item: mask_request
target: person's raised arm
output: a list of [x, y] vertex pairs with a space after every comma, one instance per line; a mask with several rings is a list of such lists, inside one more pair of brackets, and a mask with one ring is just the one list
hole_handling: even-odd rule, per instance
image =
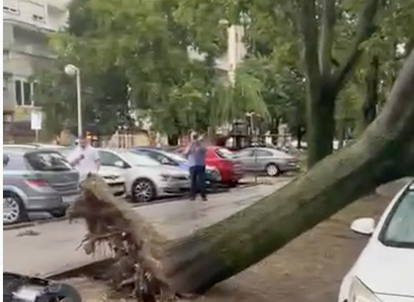
[[81, 160], [84, 159], [84, 155], [82, 153], [81, 155], [79, 151], [76, 147], [76, 149], [72, 151], [72, 152], [68, 157], [68, 161], [70, 165], [74, 167], [78, 165]]

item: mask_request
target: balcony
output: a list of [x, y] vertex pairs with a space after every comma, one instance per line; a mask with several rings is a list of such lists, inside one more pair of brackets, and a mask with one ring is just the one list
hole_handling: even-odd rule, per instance
[[51, 51], [46, 48], [43, 48], [36, 45], [14, 45], [12, 48], [13, 51], [29, 55], [34, 56], [51, 59], [56, 59], [58, 56]]

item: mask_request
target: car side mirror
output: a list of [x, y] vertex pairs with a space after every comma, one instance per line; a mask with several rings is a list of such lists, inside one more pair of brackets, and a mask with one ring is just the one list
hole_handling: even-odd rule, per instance
[[116, 167], [124, 169], [125, 167], [125, 165], [123, 161], [116, 161], [114, 164]]
[[372, 235], [375, 229], [375, 220], [372, 218], [359, 218], [361, 219], [354, 220], [351, 225], [350, 227], [353, 232], [363, 235], [368, 236]]
[[163, 165], [167, 165], [171, 163], [170, 162], [167, 158], [163, 158], [162, 157], [161, 162]]

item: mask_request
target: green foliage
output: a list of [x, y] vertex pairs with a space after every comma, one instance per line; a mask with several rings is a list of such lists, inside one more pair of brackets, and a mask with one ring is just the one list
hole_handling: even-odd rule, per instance
[[[104, 120], [108, 125], [108, 131], [128, 116], [128, 98], [135, 109], [143, 109], [152, 120], [154, 129], [172, 135], [184, 133], [191, 129], [205, 129], [210, 126], [214, 127], [242, 116], [249, 111], [255, 111], [267, 119], [270, 127], [277, 120], [282, 119], [290, 124], [292, 130], [305, 125], [306, 75], [310, 79], [304, 64], [306, 45], [310, 41], [328, 43], [329, 39], [321, 39], [322, 29], [323, 4], [321, 0], [316, 0], [315, 13], [305, 16], [310, 23], [315, 22], [318, 36], [305, 38], [300, 27], [301, 16], [299, 12], [306, 0], [291, 1], [249, 0], [236, 1], [222, 0], [199, 1], [195, 0], [73, 0], [70, 6], [69, 29], [51, 37], [51, 44], [60, 56], [60, 62], [70, 62], [81, 68], [83, 84], [92, 95], [84, 97], [90, 121]], [[390, 86], [403, 54], [396, 50], [396, 45], [410, 47], [414, 44], [409, 30], [414, 26], [413, 4], [410, 0], [381, 1], [382, 7], [373, 22], [375, 32], [373, 36], [359, 42], [356, 38], [361, 28], [361, 12], [367, 3], [356, 0], [345, 0], [335, 4], [336, 21], [333, 27], [333, 37], [331, 51], [331, 73], [340, 72], [347, 62], [352, 63], [341, 85], [335, 113], [336, 119], [354, 124], [364, 97], [363, 92], [364, 80], [372, 55], [378, 55], [381, 61], [380, 74], [383, 92]], [[234, 84], [218, 76], [215, 67], [215, 59], [224, 54], [226, 49], [227, 27], [232, 24], [243, 24], [245, 28], [245, 41], [248, 51], [247, 59], [237, 68]], [[58, 99], [71, 99], [70, 104], [74, 102], [73, 79], [70, 88], [60, 89], [47, 82], [51, 90], [45, 94], [66, 94]], [[192, 60], [188, 54], [189, 47], [203, 54], [204, 60]], [[354, 45], [353, 41], [358, 42], [356, 50], [360, 60], [350, 60]], [[65, 120], [73, 126], [72, 111], [66, 110]], [[56, 108], [64, 108], [54, 102], [44, 104]]]
[[45, 117], [43, 120], [44, 125], [43, 126], [48, 136], [54, 136], [59, 134], [64, 129], [72, 129], [76, 127], [75, 119], [76, 117], [76, 91], [75, 82], [63, 76], [61, 72], [39, 71], [35, 79], [38, 84], [36, 87], [34, 94], [34, 101], [37, 106], [41, 106]]
[[242, 118], [249, 112], [254, 112], [266, 119], [270, 118], [267, 106], [262, 97], [263, 83], [242, 66], [235, 71], [234, 82], [233, 84], [230, 80], [221, 80], [217, 81], [214, 93], [215, 94], [210, 104], [211, 110], [211, 121], [212, 125], [217, 126], [227, 122]]

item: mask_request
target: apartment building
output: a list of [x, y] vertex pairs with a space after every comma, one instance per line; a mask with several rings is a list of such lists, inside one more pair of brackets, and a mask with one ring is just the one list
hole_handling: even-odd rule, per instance
[[33, 96], [34, 84], [30, 81], [37, 68], [45, 68], [52, 63], [55, 56], [48, 47], [47, 42], [47, 37], [49, 33], [56, 31], [65, 26], [68, 16], [68, 12], [66, 8], [66, 1], [52, 0], [3, 0], [3, 115], [5, 128], [4, 135], [7, 131], [7, 127], [13, 121], [30, 120], [30, 110], [33, 106]]

